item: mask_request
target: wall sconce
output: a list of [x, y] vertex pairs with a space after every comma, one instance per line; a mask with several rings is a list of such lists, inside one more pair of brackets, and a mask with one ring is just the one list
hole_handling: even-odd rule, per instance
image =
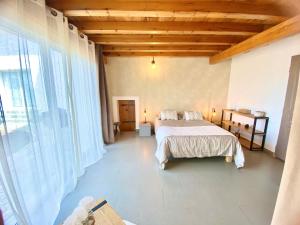
[[153, 58], [151, 62], [152, 69], [155, 69], [156, 67], [155, 61], [153, 56]]
[[144, 110], [144, 119], [145, 117], [144, 123], [147, 123], [146, 117], [147, 113], [146, 108]]
[[213, 122], [213, 117], [217, 116], [216, 115], [216, 111], [215, 108], [212, 108], [211, 122]]

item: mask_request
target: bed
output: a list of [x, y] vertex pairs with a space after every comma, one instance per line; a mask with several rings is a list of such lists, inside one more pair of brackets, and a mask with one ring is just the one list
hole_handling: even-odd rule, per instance
[[161, 120], [157, 118], [155, 122], [155, 130], [157, 145], [157, 147], [155, 155], [159, 162], [161, 169], [165, 169], [165, 166], [170, 157], [177, 158], [198, 158], [220, 156], [225, 157], [227, 162], [230, 162], [233, 158], [237, 168], [240, 168], [244, 166], [244, 155], [240, 144], [236, 136], [229, 132], [205, 120]]

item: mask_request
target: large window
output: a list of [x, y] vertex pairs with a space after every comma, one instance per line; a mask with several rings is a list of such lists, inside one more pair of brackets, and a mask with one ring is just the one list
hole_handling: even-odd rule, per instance
[[95, 45], [84, 35], [79, 35], [77, 28], [68, 24], [67, 19], [63, 17], [62, 13], [46, 7], [43, 0], [32, 1], [28, 0], [8, 1], [0, 1], [1, 12], [0, 17], [0, 179], [0, 206], [4, 213], [6, 225], [13, 225], [17, 222], [21, 225], [52, 225], [59, 211], [61, 202], [64, 196], [74, 189], [78, 178], [84, 173], [84, 169], [101, 158], [104, 152], [101, 135], [99, 100], [97, 85], [95, 54]]

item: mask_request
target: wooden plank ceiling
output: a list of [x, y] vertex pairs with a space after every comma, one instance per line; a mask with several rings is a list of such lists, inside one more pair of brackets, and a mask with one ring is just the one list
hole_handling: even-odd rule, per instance
[[[153, 0], [85, 0], [46, 0], [49, 6], [62, 11], [68, 17], [70, 22], [75, 25], [93, 41], [104, 46], [104, 54], [108, 56], [210, 56], [219, 56], [210, 61], [214, 63], [223, 60], [221, 53], [229, 50], [234, 46], [265, 31], [294, 17], [299, 13], [299, 0], [186, 0], [164, 0], [159, 1]], [[224, 59], [233, 55], [225, 54]]]

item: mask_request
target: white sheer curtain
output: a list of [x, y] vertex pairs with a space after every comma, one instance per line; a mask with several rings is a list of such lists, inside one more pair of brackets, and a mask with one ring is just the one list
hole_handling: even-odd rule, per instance
[[74, 189], [78, 177], [84, 173], [84, 168], [99, 160], [104, 153], [100, 122], [100, 109], [94, 43], [88, 41], [87, 36], [79, 34], [76, 27], [68, 24], [67, 20], [60, 12], [46, 7], [44, 0], [0, 0], [0, 110], [1, 114], [0, 127], [0, 207], [4, 213], [6, 224], [47, 225], [52, 225], [59, 211], [61, 201], [65, 195]]

